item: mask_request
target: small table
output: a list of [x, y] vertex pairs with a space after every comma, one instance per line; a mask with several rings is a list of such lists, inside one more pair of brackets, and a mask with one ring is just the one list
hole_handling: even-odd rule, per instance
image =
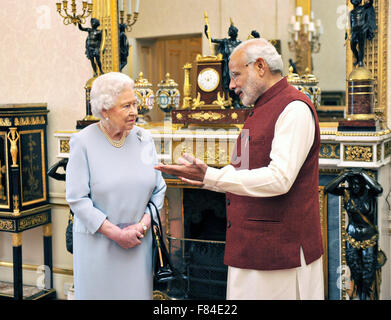
[[[0, 231], [12, 233], [13, 259], [13, 295], [9, 295], [8, 289], [3, 292], [0, 291], [0, 299], [14, 299], [18, 300], [27, 299], [54, 298], [56, 294], [53, 288], [53, 279], [52, 246], [51, 209], [50, 205], [45, 205], [33, 209], [24, 211], [17, 215], [0, 213]], [[43, 239], [44, 261], [44, 269], [43, 267], [44, 276], [43, 280], [37, 283], [38, 290], [31, 291], [31, 295], [24, 296], [22, 269], [22, 232], [39, 226], [43, 226]]]

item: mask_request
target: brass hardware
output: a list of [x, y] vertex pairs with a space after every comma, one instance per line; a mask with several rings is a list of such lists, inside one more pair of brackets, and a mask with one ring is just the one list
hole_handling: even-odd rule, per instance
[[8, 140], [9, 140], [11, 145], [10, 150], [11, 155], [12, 159], [12, 167], [16, 167], [18, 166], [17, 162], [17, 158], [18, 150], [17, 142], [19, 139], [19, 133], [17, 132], [17, 128], [13, 127], [10, 128], [10, 132], [8, 134]]
[[22, 233], [13, 233], [12, 236], [12, 246], [14, 247], [18, 247], [22, 245]]

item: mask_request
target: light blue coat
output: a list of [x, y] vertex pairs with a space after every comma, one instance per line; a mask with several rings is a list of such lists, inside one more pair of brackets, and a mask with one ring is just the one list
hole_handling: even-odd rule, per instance
[[160, 171], [155, 170], [154, 166], [157, 162], [157, 156], [153, 140], [149, 132], [139, 127], [135, 126], [127, 137], [124, 145], [120, 149], [112, 146], [96, 124], [92, 124], [71, 136], [69, 160], [66, 171], [66, 199], [74, 213], [73, 242], [75, 299], [151, 299], [153, 286], [152, 271], [152, 244], [151, 231], [149, 230], [139, 246], [129, 249], [124, 249], [97, 231], [106, 218], [115, 225], [137, 223], [148, 210], [146, 207], [149, 200], [153, 201], [160, 210], [163, 205], [166, 185]]

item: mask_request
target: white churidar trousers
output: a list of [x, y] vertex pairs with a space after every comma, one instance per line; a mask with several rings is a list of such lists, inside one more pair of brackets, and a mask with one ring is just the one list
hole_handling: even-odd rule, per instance
[[227, 300], [324, 300], [324, 294], [323, 269], [322, 257], [308, 265], [306, 265], [302, 249], [300, 249], [301, 263], [300, 267], [289, 269], [265, 271], [260, 270], [242, 269], [229, 266], [228, 269], [227, 292]]

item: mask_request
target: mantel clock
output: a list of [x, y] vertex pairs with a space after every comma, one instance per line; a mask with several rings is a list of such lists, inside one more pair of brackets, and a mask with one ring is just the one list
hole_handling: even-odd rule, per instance
[[197, 74], [196, 97], [193, 103], [193, 108], [217, 108], [222, 105], [221, 101], [225, 100], [224, 93], [222, 85], [222, 63], [223, 59], [221, 54], [215, 56], [204, 56], [198, 55], [196, 58], [197, 70]]

